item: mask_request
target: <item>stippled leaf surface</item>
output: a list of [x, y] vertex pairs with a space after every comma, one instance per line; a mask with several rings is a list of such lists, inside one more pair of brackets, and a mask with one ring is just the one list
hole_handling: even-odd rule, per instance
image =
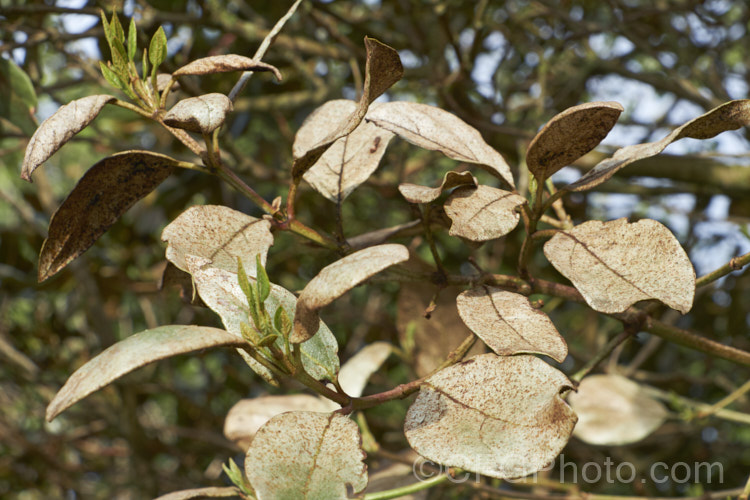
[[365, 46], [367, 54], [363, 93], [357, 106], [346, 119], [341, 121], [338, 127], [316, 145], [310, 146], [304, 154], [295, 158], [292, 169], [292, 174], [295, 178], [299, 178], [318, 161], [331, 145], [341, 138], [347, 136], [355, 130], [364, 118], [371, 103], [401, 78], [403, 74], [403, 68], [397, 51], [373, 38], [365, 37]]
[[570, 395], [569, 402], [580, 418], [574, 432], [575, 436], [589, 444], [614, 446], [637, 442], [649, 435], [666, 420], [668, 413], [664, 405], [647, 394], [640, 385], [620, 375], [591, 375], [582, 380], [576, 393]]
[[235, 54], [211, 56], [197, 59], [181, 67], [173, 72], [173, 76], [177, 77], [185, 75], [201, 75], [230, 72], [239, 71], [265, 71], [272, 72], [278, 81], [282, 79], [280, 71], [272, 65], [243, 56]]
[[602, 313], [620, 313], [639, 300], [656, 299], [684, 314], [691, 310], [695, 288], [695, 271], [686, 253], [669, 229], [657, 221], [646, 219], [631, 224], [624, 218], [608, 222], [588, 221], [569, 230], [560, 231], [544, 245], [544, 254], [557, 270], [572, 282], [592, 308]]
[[573, 162], [596, 147], [606, 136], [615, 124], [621, 113], [624, 109], [618, 102], [590, 102], [569, 108], [553, 117], [537, 134], [533, 139], [528, 148], [526, 158], [528, 168], [541, 183], [554, 173]]
[[458, 172], [452, 171], [445, 174], [440, 186], [434, 188], [408, 183], [403, 183], [398, 186], [399, 191], [404, 198], [411, 203], [420, 204], [425, 204], [430, 203], [436, 200], [446, 191], [462, 186], [477, 187], [478, 183], [475, 177], [469, 172]]
[[[247, 303], [247, 299], [239, 284], [237, 273], [216, 268], [206, 259], [194, 256], [187, 256], [186, 261], [198, 292], [203, 301], [220, 316], [227, 331], [241, 337], [241, 322], [254, 328], [254, 323]], [[333, 380], [339, 371], [338, 345], [332, 333], [320, 319], [315, 324], [313, 334], [317, 333], [312, 339], [301, 346], [303, 364], [307, 372], [315, 378]], [[289, 318], [294, 318], [297, 299], [290, 291], [271, 283], [269, 298], [265, 302], [265, 308], [273, 319], [278, 308], [282, 306]], [[273, 379], [271, 372], [249, 356], [242, 354], [253, 369], [267, 380]], [[283, 339], [277, 337], [276, 345], [283, 350]], [[251, 282], [255, 281], [255, 277], [249, 276]]]
[[467, 187], [460, 188], [453, 192], [444, 205], [446, 214], [452, 222], [449, 234], [473, 241], [485, 241], [502, 237], [514, 229], [520, 220], [520, 214], [514, 209], [527, 201], [524, 197], [510, 192], [488, 186], [480, 185], [476, 188]]
[[103, 234], [113, 225], [120, 216], [139, 200], [151, 192], [172, 173], [177, 162], [168, 156], [142, 151], [128, 151], [103, 159], [88, 170], [62, 204], [52, 216], [49, 227], [49, 234], [42, 248], [39, 261], [39, 281], [43, 281], [53, 275], [85, 251]]
[[602, 161], [578, 180], [562, 188], [569, 191], [582, 191], [590, 189], [599, 185], [613, 176], [617, 171], [638, 160], [650, 157], [660, 153], [671, 143], [683, 138], [709, 139], [725, 131], [737, 129], [750, 124], [750, 100], [734, 100], [721, 105], [677, 128], [668, 135], [659, 141], [628, 146], [617, 150], [613, 156]]
[[567, 357], [567, 345], [545, 312], [533, 308], [525, 296], [489, 286], [482, 286], [462, 293], [456, 299], [458, 311], [464, 323], [496, 353], [502, 355], [511, 355], [521, 353], [534, 353], [548, 355], [560, 363]]
[[396, 101], [385, 103], [368, 113], [367, 120], [394, 133], [411, 143], [423, 148], [440, 152], [453, 159], [479, 165], [511, 186], [515, 186], [509, 166], [500, 153], [486, 143], [478, 131], [453, 114], [436, 107], [420, 103]]
[[271, 225], [269, 221], [253, 217], [224, 206], [212, 205], [193, 206], [182, 213], [163, 230], [161, 238], [168, 243], [166, 258], [181, 270], [188, 271], [185, 255], [204, 257], [212, 262], [210, 266], [236, 273], [239, 257], [248, 275], [256, 276], [256, 255], [261, 254], [261, 264], [265, 266], [268, 249], [273, 245], [273, 236], [270, 230]]
[[313, 336], [318, 329], [319, 319], [318, 311], [345, 293], [372, 276], [395, 264], [406, 261], [409, 257], [407, 248], [399, 244], [384, 244], [360, 250], [337, 261], [321, 270], [305, 287], [300, 294], [294, 317], [294, 330], [291, 336], [292, 342], [296, 343], [305, 342]]
[[98, 115], [105, 105], [116, 100], [115, 96], [107, 95], [94, 95], [75, 100], [61, 107], [50, 117], [42, 123], [31, 138], [25, 152], [21, 176], [24, 180], [31, 181], [31, 173], [42, 164], [75, 135], [91, 123]]
[[225, 94], [211, 93], [203, 95], [184, 99], [175, 104], [164, 116], [164, 122], [169, 126], [203, 134], [209, 134], [222, 125], [233, 108], [231, 100]]
[[[339, 204], [360, 185], [376, 170], [393, 134], [367, 122], [361, 122], [350, 134], [335, 141], [307, 172], [303, 177], [314, 189], [328, 199]], [[344, 100], [334, 100], [326, 103], [313, 112], [305, 121], [295, 136], [293, 151], [295, 158], [299, 158], [339, 128], [344, 120], [356, 110], [357, 105], [354, 101]]]
[[115, 380], [132, 371], [155, 361], [181, 354], [212, 347], [225, 346], [236, 346], [244, 344], [244, 340], [223, 330], [214, 328], [184, 325], [170, 325], [147, 330], [131, 336], [113, 345], [85, 364], [74, 373], [55, 396], [47, 408], [46, 417], [48, 422], [77, 402]]
[[556, 457], [568, 441], [577, 419], [575, 414], [559, 394], [572, 385], [565, 375], [534, 356], [523, 355], [506, 357], [493, 354], [484, 354], [445, 369], [428, 378], [420, 389], [419, 395], [408, 411], [405, 423], [406, 436], [411, 446], [423, 457], [446, 466], [455, 466], [495, 478], [513, 478], [525, 476], [541, 469]]
[[367, 484], [367, 469], [364, 463], [365, 454], [360, 445], [361, 440], [359, 430], [354, 421], [337, 413], [289, 412], [274, 417], [258, 431], [246, 455], [245, 472], [257, 495], [258, 500], [280, 499], [346, 499], [363, 490]]

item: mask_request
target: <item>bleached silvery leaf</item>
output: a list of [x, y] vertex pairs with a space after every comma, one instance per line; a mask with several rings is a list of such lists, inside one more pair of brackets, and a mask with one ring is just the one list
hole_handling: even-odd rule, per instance
[[361, 448], [361, 438], [357, 425], [350, 419], [337, 413], [289, 412], [274, 417], [259, 430], [246, 454], [245, 465], [246, 476], [256, 492], [258, 500], [279, 499], [296, 499], [305, 500], [320, 499], [333, 500], [350, 498], [350, 493], [360, 493], [367, 486], [367, 468], [363, 461], [366, 455]]
[[195, 60], [177, 69], [172, 75], [176, 77], [186, 75], [200, 75], [240, 71], [271, 71], [278, 80], [282, 80], [282, 76], [277, 68], [269, 64], [246, 57], [235, 54], [228, 54], [226, 55], [210, 56]]
[[475, 188], [468, 187], [460, 188], [453, 192], [444, 205], [446, 214], [452, 220], [449, 235], [458, 236], [473, 241], [486, 241], [502, 237], [514, 229], [520, 220], [520, 216], [515, 208], [526, 202], [525, 198], [516, 194], [488, 186], [480, 185]]
[[115, 96], [107, 95], [94, 95], [75, 100], [61, 107], [51, 116], [42, 123], [31, 138], [26, 149], [23, 163], [21, 176], [24, 180], [31, 181], [31, 175], [36, 168], [42, 164], [75, 135], [91, 123], [98, 115], [105, 105], [116, 100]]
[[456, 116], [439, 108], [420, 103], [396, 101], [385, 103], [368, 113], [366, 119], [387, 130], [391, 131], [411, 143], [429, 150], [439, 151], [450, 158], [479, 165], [506, 182], [512, 187], [515, 187], [510, 168], [500, 153], [486, 143], [478, 131]]
[[649, 435], [664, 422], [668, 414], [663, 404], [649, 396], [637, 383], [618, 375], [591, 375], [582, 380], [576, 393], [570, 394], [569, 402], [580, 418], [574, 433], [576, 437], [590, 444], [615, 446], [637, 442]]
[[225, 94], [211, 93], [195, 97], [184, 99], [175, 104], [164, 116], [164, 123], [169, 126], [203, 134], [209, 134], [221, 126], [225, 122], [227, 114], [232, 111], [233, 107], [231, 100]]
[[212, 347], [246, 344], [244, 340], [223, 330], [207, 327], [180, 325], [169, 325], [137, 333], [113, 345], [89, 361], [75, 372], [50, 402], [46, 412], [46, 419], [50, 421], [72, 405], [115, 380], [132, 371], [155, 361], [177, 355]]
[[360, 250], [337, 261], [321, 270], [305, 287], [300, 294], [297, 304], [294, 319], [294, 330], [290, 338], [293, 343], [305, 342], [315, 334], [319, 320], [318, 311], [351, 289], [370, 277], [395, 264], [406, 261], [409, 257], [408, 250], [405, 246], [398, 244], [384, 244]]
[[606, 136], [615, 124], [621, 113], [624, 109], [618, 102], [590, 102], [569, 108], [553, 117], [532, 140], [527, 151], [526, 160], [528, 168], [541, 183], [557, 171], [573, 162], [596, 147]]
[[411, 203], [420, 204], [425, 204], [433, 202], [444, 192], [458, 187], [465, 186], [476, 187], [478, 183], [475, 177], [469, 172], [458, 172], [453, 171], [446, 173], [440, 186], [434, 188], [408, 183], [401, 183], [398, 188], [403, 197]]
[[525, 296], [490, 286], [483, 286], [462, 292], [457, 298], [458, 311], [465, 324], [495, 352], [500, 355], [511, 355], [521, 353], [537, 353], [549, 356], [561, 363], [567, 355], [567, 345], [547, 315], [543, 312], [533, 308]]
[[695, 272], [687, 255], [675, 237], [665, 226], [654, 220], [646, 219], [630, 224], [623, 218], [609, 222], [589, 221], [568, 230], [560, 231], [544, 245], [544, 254], [557, 270], [572, 282], [592, 309], [605, 313], [617, 313], [625, 311], [629, 306], [640, 300], [656, 299], [685, 314], [691, 309], [695, 290]]
[[341, 386], [346, 394], [352, 397], [360, 397], [371, 375], [379, 369], [393, 350], [393, 346], [386, 342], [380, 341], [366, 345], [343, 365], [339, 373], [338, 379]]
[[265, 265], [268, 250], [273, 244], [273, 236], [270, 231], [270, 221], [258, 219], [224, 206], [205, 205], [191, 207], [182, 213], [163, 230], [161, 239], [167, 242], [166, 258], [181, 270], [188, 271], [185, 255], [194, 255], [211, 260], [211, 266], [235, 273], [240, 258], [247, 275], [256, 276], [256, 255], [260, 254], [261, 264]]
[[536, 472], [548, 464], [557, 456], [568, 441], [577, 419], [575, 414], [562, 398], [561, 392], [573, 387], [567, 377], [535, 356], [521, 355], [508, 357], [484, 354], [442, 370], [427, 379], [421, 387], [419, 395], [408, 411], [405, 423], [406, 437], [412, 447], [422, 456], [445, 466], [453, 466], [497, 478], [517, 478]]

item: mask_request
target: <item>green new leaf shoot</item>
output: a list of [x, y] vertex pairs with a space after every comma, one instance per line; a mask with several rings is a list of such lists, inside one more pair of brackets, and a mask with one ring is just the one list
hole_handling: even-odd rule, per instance
[[243, 494], [254, 498], [254, 491], [241, 470], [237, 465], [232, 458], [229, 458], [229, 468], [226, 464], [222, 464], [222, 469], [233, 484], [240, 489]]
[[149, 53], [149, 59], [153, 67], [152, 74], [155, 75], [156, 69], [167, 57], [167, 39], [163, 27], [160, 26], [151, 39], [148, 51]]
[[131, 18], [129, 26], [129, 30], [127, 42], [128, 44], [128, 60], [132, 62], [135, 60], [136, 51], [137, 47], [137, 32], [136, 28], [135, 21]]
[[260, 254], [257, 254], [256, 257], [257, 279], [259, 296], [261, 302], [265, 302], [270, 294], [270, 282], [267, 274], [265, 269], [262, 264]]
[[281, 333], [284, 338], [288, 338], [293, 326], [292, 322], [285, 310], [280, 306], [276, 311], [274, 319], [274, 325], [277, 331]]
[[255, 346], [259, 345], [262, 339], [255, 330], [251, 326], [244, 322], [240, 322], [240, 328], [243, 338], [251, 344]]

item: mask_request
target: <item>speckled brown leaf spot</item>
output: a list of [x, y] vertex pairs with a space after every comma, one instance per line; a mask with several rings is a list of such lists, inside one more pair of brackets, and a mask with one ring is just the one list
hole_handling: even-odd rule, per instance
[[469, 172], [459, 172], [451, 171], [446, 173], [440, 186], [434, 188], [408, 183], [401, 183], [398, 188], [403, 197], [411, 203], [420, 204], [425, 204], [430, 203], [438, 199], [442, 193], [463, 186], [476, 187], [478, 183], [475, 177]]
[[[225, 327], [232, 334], [241, 337], [241, 322], [254, 327], [247, 300], [239, 284], [237, 274], [226, 270], [215, 268], [208, 259], [191, 255], [187, 255], [185, 260], [201, 299], [216, 313], [220, 316]], [[301, 346], [302, 361], [307, 373], [319, 380], [334, 380], [339, 370], [338, 345], [332, 331], [319, 319], [314, 327], [315, 337]], [[264, 304], [272, 319], [279, 307], [283, 307], [289, 318], [294, 318], [297, 299], [290, 291], [272, 283], [270, 295]], [[241, 350], [240, 353], [253, 370], [268, 381], [275, 380], [271, 372]], [[283, 339], [277, 338], [276, 345], [283, 350]], [[255, 281], [254, 277], [248, 276], [251, 283]]]
[[105, 105], [116, 100], [115, 96], [107, 95], [94, 95], [78, 99], [60, 107], [56, 112], [42, 123], [30, 139], [26, 149], [22, 167], [21, 177], [31, 183], [31, 175], [35, 169], [41, 165], [75, 135], [91, 123], [98, 115]]
[[570, 164], [597, 146], [606, 136], [615, 124], [624, 108], [618, 102], [590, 102], [569, 108], [553, 117], [535, 136], [528, 147], [526, 158], [528, 168], [540, 183], [562, 168]]
[[472, 127], [456, 116], [439, 108], [420, 103], [395, 101], [386, 103], [371, 111], [366, 118], [377, 125], [396, 134], [411, 143], [423, 148], [440, 152], [453, 159], [479, 165], [511, 186], [515, 186], [509, 166], [501, 155], [484, 141], [479, 131]]
[[203, 134], [209, 134], [222, 125], [226, 119], [227, 114], [233, 110], [232, 102], [226, 95], [218, 93], [211, 93], [200, 96], [184, 99], [175, 104], [164, 116], [164, 123], [169, 126]]
[[364, 490], [367, 484], [367, 468], [364, 462], [365, 454], [361, 447], [361, 439], [358, 427], [351, 419], [336, 413], [290, 412], [275, 416], [259, 430], [246, 454], [245, 465], [246, 476], [255, 490], [258, 500], [283, 499], [323, 499], [330, 500], [350, 498]]
[[[373, 101], [382, 94], [403, 76], [403, 68], [396, 50], [372, 38], [365, 37], [365, 46], [367, 54], [365, 69], [365, 78], [362, 95], [358, 104], [344, 119], [339, 119], [337, 127], [315, 145], [311, 143], [304, 146], [304, 153], [298, 155], [299, 150], [295, 150], [295, 158], [292, 169], [292, 175], [297, 179], [304, 175], [336, 141], [350, 134], [359, 126]], [[372, 154], [378, 154], [376, 149]]]
[[574, 412], [563, 400], [560, 393], [572, 387], [565, 375], [534, 356], [526, 355], [504, 357], [493, 354], [484, 354], [442, 370], [425, 381], [416, 400], [408, 410], [405, 423], [406, 436], [413, 449], [427, 459], [446, 466], [454, 466], [496, 478], [517, 478], [536, 472], [551, 462], [568, 442], [577, 418]]
[[532, 307], [527, 298], [521, 295], [490, 286], [483, 286], [462, 292], [457, 298], [458, 311], [464, 323], [496, 353], [502, 355], [511, 355], [521, 353], [534, 353], [547, 355], [562, 363], [567, 355], [567, 345], [547, 315], [543, 312]]
[[[308, 171], [302, 177], [317, 191], [332, 202], [341, 203], [351, 192], [368, 179], [377, 168], [393, 135], [393, 134], [367, 122], [361, 122], [350, 134], [335, 141]], [[334, 100], [326, 103], [309, 116], [295, 136], [293, 151], [295, 158], [303, 156], [310, 148], [315, 146], [337, 129], [357, 107], [356, 102], [345, 100]], [[378, 104], [372, 104], [373, 109]]]
[[142, 151], [129, 151], [114, 155], [99, 162], [88, 170], [51, 218], [48, 237], [45, 241], [40, 254], [38, 278], [40, 282], [52, 276], [85, 251], [116, 222], [118, 218], [134, 204], [152, 191], [171, 174], [175, 167], [176, 160], [163, 155]]
[[239, 71], [268, 71], [273, 73], [277, 80], [282, 80], [281, 74], [277, 68], [269, 64], [246, 57], [234, 54], [225, 55], [211, 56], [195, 60], [181, 67], [174, 72], [173, 76], [177, 77], [185, 75], [201, 75], [230, 72]]
[[580, 418], [574, 433], [576, 437], [590, 444], [613, 446], [637, 442], [649, 435], [666, 420], [668, 413], [663, 404], [649, 396], [640, 385], [624, 377], [617, 375], [592, 375], [583, 379], [578, 388], [578, 392], [570, 395], [569, 402]]
[[85, 364], [74, 373], [55, 396], [47, 408], [46, 417], [49, 421], [80, 400], [126, 374], [136, 369], [156, 361], [177, 355], [212, 347], [243, 345], [244, 341], [225, 331], [216, 328], [182, 325], [170, 325], [147, 330], [131, 336], [113, 345]]
[[223, 431], [226, 438], [238, 444], [242, 449], [247, 450], [253, 438], [259, 429], [272, 418], [283, 413], [293, 411], [328, 412], [336, 409], [340, 406], [327, 399], [306, 394], [294, 394], [290, 395], [281, 395], [263, 396], [250, 399], [242, 399], [232, 406], [226, 417]]
[[305, 342], [315, 334], [319, 320], [318, 311], [345, 293], [372, 276], [393, 265], [406, 261], [409, 257], [407, 248], [399, 244], [385, 244], [364, 249], [347, 256], [327, 266], [305, 286], [299, 297], [294, 318], [294, 330], [290, 338], [293, 343]]
[[735, 100], [724, 104], [706, 113], [675, 129], [668, 135], [659, 141], [628, 146], [617, 150], [613, 156], [600, 162], [591, 170], [574, 183], [563, 188], [569, 191], [582, 191], [590, 189], [599, 185], [613, 176], [617, 171], [638, 160], [650, 157], [660, 153], [671, 143], [683, 138], [707, 139], [729, 130], [734, 130], [750, 124], [750, 100]]
[[561, 231], [544, 244], [544, 254], [557, 270], [572, 282], [592, 308], [602, 313], [620, 313], [639, 300], [656, 299], [685, 314], [691, 309], [695, 290], [695, 273], [691, 262], [677, 240], [668, 229], [657, 221], [646, 219], [630, 224], [624, 218], [608, 222], [590, 221], [577, 226], [570, 230]]
[[526, 202], [525, 198], [516, 194], [489, 186], [479, 185], [476, 189], [468, 187], [456, 189], [445, 203], [445, 212], [452, 222], [449, 234], [473, 241], [485, 241], [502, 237], [514, 229], [519, 222], [520, 216], [514, 208]]
[[239, 257], [248, 276], [256, 276], [256, 255], [261, 254], [261, 264], [265, 265], [268, 250], [273, 244], [273, 236], [270, 231], [270, 221], [258, 219], [224, 206], [205, 205], [191, 207], [181, 214], [163, 230], [161, 238], [168, 243], [166, 258], [181, 270], [188, 271], [185, 255], [204, 257], [212, 262], [210, 266], [236, 273]]

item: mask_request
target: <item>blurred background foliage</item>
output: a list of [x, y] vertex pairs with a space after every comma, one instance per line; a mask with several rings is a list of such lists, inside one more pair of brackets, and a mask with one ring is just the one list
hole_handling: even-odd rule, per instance
[[[97, 59], [109, 56], [98, 19], [100, 9], [137, 19], [143, 47], [161, 24], [169, 37], [168, 71], [202, 56], [231, 53], [250, 56], [291, 2], [230, 0], [74, 1], [0, 0], [0, 338], [0, 495], [4, 498], [148, 498], [181, 488], [227, 484], [220, 467], [229, 457], [242, 458], [241, 450], [222, 436], [223, 417], [235, 401], [270, 391], [231, 350], [174, 358], [138, 371], [80, 403], [48, 425], [43, 418], [46, 403], [76, 368], [114, 342], [141, 330], [165, 324], [221, 325], [212, 312], [183, 303], [177, 290], [158, 290], [165, 263], [160, 230], [186, 208], [196, 204], [223, 204], [260, 217], [260, 211], [215, 178], [192, 171], [180, 171], [132, 209], [82, 257], [46, 283], [36, 283], [37, 261], [49, 218], [86, 169], [109, 154], [128, 149], [147, 149], [191, 160], [190, 152], [159, 128], [120, 108], [110, 108], [35, 173], [33, 186], [18, 179], [23, 152], [35, 125], [69, 100], [97, 93], [115, 93], [100, 76]], [[517, 168], [530, 138], [546, 120], [567, 107], [590, 100], [619, 100], [627, 110], [603, 146], [554, 176], [557, 183], [570, 182], [616, 146], [658, 139], [670, 129], [727, 100], [747, 97], [750, 73], [747, 51], [750, 10], [746, 2], [723, 0], [478, 0], [305, 1], [264, 58], [281, 69], [285, 80], [275, 84], [267, 73], [252, 77], [221, 137], [225, 160], [268, 201], [286, 193], [294, 134], [307, 114], [328, 99], [355, 98], [362, 79], [365, 34], [379, 39], [400, 51], [407, 72], [386, 98], [426, 102], [450, 110], [475, 127], [512, 165], [522, 193], [528, 176]], [[749, 249], [750, 177], [747, 130], [706, 141], [681, 141], [659, 157], [638, 162], [595, 191], [569, 196], [565, 207], [575, 220], [653, 217], [673, 229], [702, 275]], [[618, 494], [682, 496], [743, 485], [750, 469], [750, 426], [713, 417], [696, 418], [694, 410], [671, 398], [675, 418], [641, 443], [615, 448], [593, 447], [573, 438], [564, 452], [567, 461], [630, 461], [645, 475], [653, 462], [722, 462], [724, 482], [646, 482], [580, 484], [582, 491]], [[417, 376], [404, 360], [434, 354], [434, 329], [450, 324], [455, 291], [441, 294], [442, 324], [419, 319], [435, 288], [381, 282], [352, 291], [323, 313], [340, 342], [343, 361], [371, 340], [382, 339], [404, 347], [373, 379], [369, 391], [383, 390]], [[414, 220], [418, 215], [396, 192], [399, 181], [436, 184], [455, 162], [394, 140], [377, 173], [338, 208], [303, 184], [297, 214], [308, 224], [334, 234], [340, 218], [347, 237]], [[600, 368], [626, 374], [669, 393], [712, 404], [748, 380], [748, 370], [640, 334]], [[666, 311], [661, 318], [743, 349], [749, 349], [750, 274], [738, 272], [699, 292], [692, 312], [683, 318]], [[562, 367], [568, 374], [581, 366], [621, 327], [580, 305], [548, 299], [545, 308], [569, 343], [570, 355]], [[271, 280], [297, 291], [334, 257], [289, 234], [278, 234], [268, 259]], [[443, 231], [436, 235], [448, 270], [465, 273], [469, 255], [489, 272], [513, 273], [522, 231], [478, 248], [469, 248]], [[385, 450], [396, 454], [407, 447], [400, 427], [409, 401], [393, 402], [367, 413], [369, 425]], [[237, 74], [185, 79], [179, 97], [231, 90]], [[450, 485], [430, 491], [430, 499], [479, 497], [470, 487]], [[430, 264], [430, 251], [416, 231], [397, 238]], [[463, 336], [459, 323], [440, 334], [445, 351], [456, 346]], [[534, 265], [542, 277], [560, 279], [540, 255]], [[743, 395], [732, 408], [750, 412], [750, 400]], [[388, 462], [374, 453], [370, 471]]]

